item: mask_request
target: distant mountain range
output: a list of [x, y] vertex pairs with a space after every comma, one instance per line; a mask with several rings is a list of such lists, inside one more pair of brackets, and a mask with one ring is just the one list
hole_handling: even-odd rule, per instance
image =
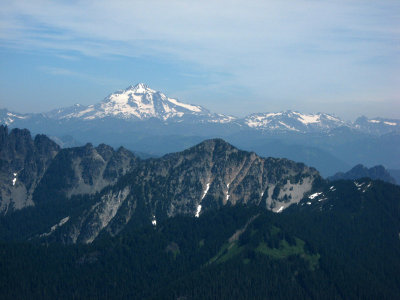
[[238, 118], [233, 116], [212, 113], [208, 110], [198, 105], [187, 104], [166, 96], [161, 92], [153, 90], [142, 82], [111, 94], [98, 104], [86, 106], [78, 104], [71, 107], [56, 109], [46, 113], [34, 114], [22, 114], [10, 112], [5, 109], [0, 111], [0, 122], [7, 125], [16, 125], [23, 120], [28, 121], [48, 120], [67, 121], [73, 120], [88, 121], [112, 118], [133, 121], [144, 121], [154, 118], [169, 123], [182, 122], [231, 124], [248, 127], [256, 130], [269, 131], [290, 131], [306, 133], [311, 132], [324, 132], [343, 126], [363, 132], [372, 133], [380, 135], [386, 133], [400, 130], [400, 120], [387, 119], [381, 118], [369, 119], [365, 117], [360, 117], [354, 122], [346, 122], [335, 116], [326, 113], [306, 114], [294, 111], [288, 111], [273, 113], [255, 113], [243, 118]]
[[383, 166], [376, 166], [368, 168], [360, 164], [350, 170], [346, 172], [340, 172], [335, 174], [334, 176], [328, 177], [328, 180], [334, 181], [339, 180], [352, 180], [364, 178], [370, 178], [376, 180], [380, 180], [388, 182], [396, 185], [396, 179], [391, 176], [390, 171], [386, 170]]
[[324, 113], [308, 114], [292, 111], [268, 113], [257, 113], [241, 118], [228, 115], [213, 113], [199, 105], [187, 104], [167, 96], [141, 83], [113, 93], [97, 104], [86, 106], [78, 104], [71, 107], [58, 109], [45, 113], [21, 114], [4, 109], [0, 109], [0, 122], [12, 128], [27, 128], [34, 133], [44, 133], [64, 147], [82, 145], [88, 141], [96, 145], [103, 143], [116, 147], [123, 146], [145, 156], [159, 156], [172, 152], [181, 151], [206, 139], [221, 138], [240, 148], [256, 152], [262, 156], [284, 157], [316, 167], [325, 176], [332, 175], [359, 163], [366, 165], [376, 165], [381, 164], [388, 168], [396, 170], [400, 169], [400, 120], [360, 117], [354, 122], [347, 122], [333, 115]]

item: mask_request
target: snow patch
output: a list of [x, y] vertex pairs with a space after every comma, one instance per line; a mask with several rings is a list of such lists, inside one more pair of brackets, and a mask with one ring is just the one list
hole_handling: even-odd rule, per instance
[[364, 194], [368, 188], [371, 187], [372, 183], [371, 182], [367, 183], [369, 184], [365, 186], [366, 183], [359, 183], [355, 181], [354, 180], [354, 185], [358, 188], [356, 189], [360, 191], [361, 189]]
[[17, 173], [13, 173], [14, 177], [12, 181], [12, 185], [15, 186], [17, 179]]
[[66, 217], [61, 220], [60, 221], [58, 224], [58, 226], [62, 226], [63, 225], [67, 222], [69, 221], [70, 217], [68, 216]]
[[167, 104], [163, 103], [162, 105], [165, 112], [168, 113], [176, 112], [176, 110], [172, 108], [170, 108]]
[[294, 131], [299, 131], [299, 130], [293, 127], [292, 127], [281, 121], [279, 121], [280, 124], [284, 126], [288, 129]]
[[[26, 119], [29, 117], [25, 116], [17, 115], [10, 112], [7, 112], [7, 116], [12, 117], [14, 117], [20, 119]], [[12, 121], [14, 121], [13, 119]]]
[[197, 106], [192, 105], [183, 103], [176, 100], [177, 99], [168, 98], [168, 101], [176, 105], [184, 108], [191, 111], [196, 112], [201, 112], [201, 109]]
[[[372, 183], [369, 183], [363, 190], [362, 192], [364, 193], [368, 190], [367, 189], [371, 187]], [[359, 189], [360, 191], [360, 188]]]
[[200, 204], [197, 206], [196, 214], [195, 212], [195, 217], [197, 217], [198, 218], [200, 214], [202, 207]]
[[283, 114], [281, 113], [268, 113], [264, 115], [267, 119], [268, 118], [277, 116], [281, 116]]
[[226, 201], [228, 201], [230, 197], [229, 190], [230, 183], [229, 183], [225, 186], [227, 187], [226, 196]]
[[260, 127], [268, 125], [268, 123], [270, 123], [272, 118], [277, 116], [281, 116], [283, 114], [281, 113], [266, 113], [268, 114], [254, 115], [250, 116], [246, 121], [245, 123], [250, 127], [254, 128], [255, 127]]
[[277, 213], [279, 213], [283, 211], [284, 207], [285, 206], [281, 206], [276, 212]]
[[268, 124], [268, 121], [266, 122], [261, 123], [261, 122], [249, 120], [249, 121], [246, 122], [247, 125], [252, 128], [256, 127], [260, 127], [260, 126]]
[[384, 121], [384, 124], [392, 126], [396, 126], [398, 124], [393, 122]]
[[380, 123], [380, 121], [378, 120], [368, 120], [369, 123]]
[[58, 224], [55, 224], [55, 225], [51, 227], [50, 231], [48, 233], [44, 233], [39, 236], [42, 237], [43, 237], [51, 235], [56, 229], [62, 226], [69, 221], [70, 217], [68, 216], [60, 220]]
[[207, 183], [206, 188], [203, 193], [201, 200], [203, 200], [206, 195], [208, 192], [210, 185], [210, 183]]
[[80, 112], [73, 116], [76, 117], [80, 117], [90, 112], [94, 111], [94, 109], [92, 105], [91, 107], [89, 107], [86, 109]]
[[295, 114], [298, 116], [299, 116], [298, 121], [299, 121], [306, 125], [313, 123], [317, 123], [320, 122], [320, 115], [307, 115], [295, 112], [292, 113]]
[[358, 190], [361, 190], [361, 187], [365, 184], [363, 183], [359, 183], [355, 181], [354, 182], [354, 183]]
[[327, 119], [333, 121], [337, 122], [341, 122], [341, 120], [337, 118], [330, 115], [324, 115]]
[[308, 198], [312, 200], [313, 199], [317, 197], [323, 193], [321, 192], [317, 193], [319, 192], [315, 193], [309, 196]]
[[218, 123], [222, 124], [229, 123], [236, 119], [235, 117], [231, 116], [227, 116], [220, 114], [218, 114], [216, 119], [212, 119], [207, 122], [214, 123]]

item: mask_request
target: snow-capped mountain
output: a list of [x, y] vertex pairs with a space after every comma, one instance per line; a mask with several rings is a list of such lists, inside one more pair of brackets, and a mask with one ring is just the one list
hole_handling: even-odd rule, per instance
[[299, 112], [291, 111], [284, 111], [286, 112], [270, 113], [263, 113], [253, 114], [245, 118], [244, 122], [248, 127], [260, 130], [269, 131], [280, 130], [287, 131], [306, 132], [325, 131], [342, 126], [352, 126], [335, 116], [323, 113], [311, 114], [303, 114]]
[[290, 110], [281, 112], [259, 113], [252, 114], [243, 118], [239, 118], [229, 115], [212, 113], [207, 109], [198, 105], [188, 104], [167, 96], [161, 92], [152, 89], [142, 82], [111, 94], [99, 103], [87, 106], [79, 104], [70, 107], [57, 109], [46, 113], [38, 114], [20, 114], [0, 108], [0, 123], [15, 127], [23, 125], [29, 128], [30, 123], [40, 124], [55, 120], [59, 124], [65, 121], [89, 121], [107, 119], [112, 119], [130, 121], [144, 121], [152, 119], [156, 119], [168, 124], [183, 123], [187, 122], [191, 124], [215, 124], [234, 125], [253, 130], [265, 132], [283, 131], [304, 133], [315, 132], [325, 132], [343, 126], [367, 133], [378, 135], [400, 130], [400, 120], [385, 119], [381, 118], [369, 119], [361, 117], [354, 122], [346, 122], [331, 114], [322, 113], [312, 114], [306, 114]]
[[363, 116], [358, 118], [357, 119], [354, 123], [354, 127], [364, 132], [372, 134], [382, 134], [391, 132], [396, 131], [396, 132], [400, 132], [400, 120], [393, 119], [381, 118], [368, 119], [367, 117]]
[[16, 121], [20, 120], [29, 119], [30, 117], [30, 115], [29, 114], [23, 115], [25, 114], [20, 114], [11, 112], [6, 109], [0, 109], [0, 124], [4, 124], [9, 126], [13, 124]]
[[46, 114], [48, 117], [59, 120], [66, 119], [74, 119], [89, 120], [100, 119], [109, 117], [128, 120], [147, 120], [151, 118], [159, 119], [164, 121], [188, 119], [189, 118], [202, 119], [206, 118], [209, 122], [225, 122], [233, 119], [233, 117], [222, 115], [211, 114], [208, 110], [198, 105], [192, 105], [181, 102], [176, 99], [167, 97], [165, 94], [150, 88], [144, 82], [113, 93], [107, 97], [100, 103], [88, 106], [84, 106], [77, 104], [71, 107], [52, 111]]

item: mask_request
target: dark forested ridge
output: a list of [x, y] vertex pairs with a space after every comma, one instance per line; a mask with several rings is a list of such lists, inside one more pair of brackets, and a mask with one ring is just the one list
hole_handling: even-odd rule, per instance
[[[128, 226], [114, 238], [104, 234], [90, 245], [63, 246], [56, 243], [47, 244], [32, 242], [0, 242], [0, 293], [4, 299], [55, 299], [107, 299], [111, 298], [128, 299], [267, 299], [396, 299], [400, 293], [400, 187], [391, 184], [367, 179], [359, 182], [339, 181], [332, 187], [327, 185], [320, 196], [306, 199], [279, 214], [254, 206], [227, 206], [217, 210], [210, 210], [199, 217], [177, 216], [160, 222], [155, 226]], [[330, 194], [326, 199], [319, 197]]]
[[[400, 291], [400, 186], [367, 178], [326, 182], [315, 169], [286, 159], [262, 158], [251, 152], [241, 151], [220, 139], [208, 140], [184, 151], [155, 159], [141, 160], [122, 147], [117, 150], [105, 145], [61, 149], [43, 135], [32, 139], [28, 131], [14, 129], [10, 134], [3, 126], [0, 138], [0, 167], [3, 213], [0, 217], [0, 299], [303, 299], [397, 299]], [[15, 207], [18, 202], [25, 199], [31, 204], [24, 207]]]

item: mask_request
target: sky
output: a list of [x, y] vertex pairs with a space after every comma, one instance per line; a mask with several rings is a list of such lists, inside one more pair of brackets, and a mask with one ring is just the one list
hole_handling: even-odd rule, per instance
[[400, 118], [400, 2], [396, 0], [332, 0], [328, 1], [314, 0], [211, 1], [207, 0], [130, 1], [86, 0], [53, 1], [47, 0], [3, 0], [0, 9], [0, 107], [17, 112], [42, 112], [79, 103], [86, 105], [97, 103], [113, 92], [141, 82], [183, 102], [201, 105], [214, 112], [234, 115], [240, 117], [251, 113], [296, 110], [306, 113], [327, 112], [352, 121], [358, 116]]

